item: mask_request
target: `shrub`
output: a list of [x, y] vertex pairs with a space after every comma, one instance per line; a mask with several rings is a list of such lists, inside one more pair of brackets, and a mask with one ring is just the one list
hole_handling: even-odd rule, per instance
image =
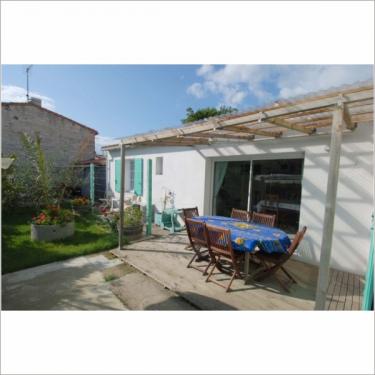
[[41, 145], [41, 140], [39, 133], [35, 133], [35, 139], [26, 133], [21, 133], [21, 140], [24, 147], [27, 160], [17, 174], [18, 180], [20, 183], [23, 198], [30, 204], [37, 207], [48, 204], [51, 204], [53, 200], [53, 190], [51, 174], [51, 165], [47, 160]]
[[[19, 155], [19, 159], [11, 165], [12, 170], [7, 172], [2, 180], [4, 186], [3, 191], [6, 201], [4, 206], [9, 208], [29, 206], [27, 207], [34, 207], [39, 209], [47, 205], [55, 204], [59, 205], [63, 202], [64, 198], [70, 196], [71, 191], [82, 184], [81, 168], [76, 164], [81, 158], [80, 154], [72, 158], [70, 163], [63, 167], [60, 166], [56, 155], [47, 158], [43, 149], [40, 135], [37, 131], [33, 137], [25, 132], [20, 135], [23, 146], [23, 152]], [[84, 150], [84, 140], [79, 150]]]
[[[17, 205], [19, 197], [20, 189], [20, 185], [15, 173], [15, 166], [14, 161], [8, 169], [3, 169], [1, 178], [2, 184], [2, 207], [4, 211], [8, 211]], [[15, 159], [14, 155], [9, 158]]]

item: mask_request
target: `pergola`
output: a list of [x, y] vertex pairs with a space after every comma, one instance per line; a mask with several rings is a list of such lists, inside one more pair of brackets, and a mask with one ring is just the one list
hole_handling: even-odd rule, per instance
[[[328, 182], [327, 183], [325, 209], [318, 282], [315, 309], [324, 311], [328, 285], [333, 232], [342, 138], [343, 134], [354, 131], [362, 123], [373, 121], [373, 86], [371, 82], [305, 97], [296, 100], [278, 101], [269, 106], [249, 111], [211, 118], [185, 126], [165, 129], [155, 132], [122, 138], [118, 144], [105, 147], [106, 151], [117, 147], [121, 149], [120, 207], [124, 206], [125, 184], [125, 159], [126, 149], [134, 147], [177, 146], [183, 147], [208, 146], [212, 144], [256, 142], [271, 139], [298, 137], [312, 137], [325, 134], [331, 136]], [[123, 247], [123, 233], [119, 230], [119, 248]], [[120, 229], [123, 225], [124, 213], [120, 209]], [[148, 209], [150, 214], [151, 198], [149, 189], [148, 200]], [[149, 172], [149, 184], [152, 176]]]

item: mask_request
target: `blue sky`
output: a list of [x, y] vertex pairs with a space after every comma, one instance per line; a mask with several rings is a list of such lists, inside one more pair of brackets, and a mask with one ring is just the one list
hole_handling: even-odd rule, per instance
[[[307, 65], [303, 66], [293, 65], [276, 66], [268, 65], [33, 65], [30, 76], [30, 90], [33, 96], [41, 97], [44, 106], [93, 128], [99, 131], [98, 144], [105, 144], [114, 138], [170, 126], [178, 126], [185, 114], [186, 108], [190, 106], [194, 109], [207, 106], [231, 105], [239, 109], [243, 109], [281, 98], [287, 98], [358, 81], [372, 79], [372, 65]], [[26, 76], [25, 71], [26, 65], [4, 65], [2, 69], [2, 101], [25, 101]]]

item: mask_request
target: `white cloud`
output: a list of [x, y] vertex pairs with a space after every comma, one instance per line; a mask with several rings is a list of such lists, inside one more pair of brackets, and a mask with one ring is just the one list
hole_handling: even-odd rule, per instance
[[197, 75], [201, 81], [195, 82], [187, 88], [188, 93], [199, 99], [211, 94], [219, 96], [221, 103], [227, 105], [240, 106], [247, 97], [251, 102], [246, 104], [259, 104], [279, 98], [286, 98], [332, 88], [365, 80], [372, 79], [372, 67], [368, 65], [226, 65], [220, 68], [216, 68], [211, 65], [202, 65], [197, 71]]
[[187, 93], [192, 95], [198, 98], [203, 98], [205, 95], [205, 91], [203, 86], [199, 83], [194, 83], [188, 87], [187, 92]]
[[211, 65], [203, 65], [199, 68], [198, 68], [196, 72], [198, 76], [202, 76], [212, 71], [213, 69], [214, 71], [214, 67]]
[[97, 154], [101, 154], [104, 152], [100, 149], [104, 146], [116, 143], [117, 139], [110, 137], [98, 135], [96, 135], [95, 138], [95, 149]]
[[[26, 102], [26, 89], [18, 86], [8, 85], [2, 85], [1, 90], [1, 98], [2, 102]], [[28, 96], [38, 98], [42, 100], [42, 106], [48, 109], [53, 110], [55, 109], [55, 103], [53, 99], [35, 92], [30, 92]]]
[[306, 94], [339, 86], [365, 80], [372, 79], [372, 67], [367, 65], [313, 65], [309, 66], [302, 66], [295, 70], [292, 65], [282, 69], [277, 82], [280, 97], [285, 98]]

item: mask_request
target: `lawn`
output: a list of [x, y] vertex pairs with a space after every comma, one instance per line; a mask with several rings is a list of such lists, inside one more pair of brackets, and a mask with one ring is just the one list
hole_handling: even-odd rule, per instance
[[108, 227], [102, 224], [98, 220], [97, 216], [90, 214], [76, 218], [75, 233], [72, 237], [62, 240], [51, 242], [33, 242], [30, 238], [30, 220], [33, 213], [29, 211], [15, 212], [17, 213], [7, 214], [3, 213], [2, 218], [2, 274], [6, 273], [73, 257], [107, 250], [117, 246], [117, 235], [111, 231]]

